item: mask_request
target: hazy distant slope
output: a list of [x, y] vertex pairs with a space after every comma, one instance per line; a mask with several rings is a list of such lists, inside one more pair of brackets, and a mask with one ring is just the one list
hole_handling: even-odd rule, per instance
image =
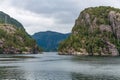
[[23, 28], [23, 25], [15, 19], [11, 17], [7, 14], [1, 11], [0, 12], [0, 24], [4, 24], [5, 22], [9, 24], [14, 25], [14, 26]]
[[67, 34], [58, 33], [58, 32], [47, 31], [45, 32], [41, 32], [35, 33], [32, 37], [36, 40], [38, 45], [42, 47], [45, 51], [57, 51], [58, 45], [61, 41], [67, 38], [70, 34], [69, 33]]

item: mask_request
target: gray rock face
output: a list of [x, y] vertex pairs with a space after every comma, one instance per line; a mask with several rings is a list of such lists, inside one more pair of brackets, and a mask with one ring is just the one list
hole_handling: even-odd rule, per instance
[[116, 46], [108, 41], [104, 41], [107, 46], [106, 49], [103, 50], [104, 53], [108, 53], [113, 56], [118, 56], [119, 54], [118, 50], [117, 50]]
[[[75, 24], [72, 30], [72, 34], [70, 38], [71, 39], [66, 40], [64, 44], [69, 46], [65, 47], [67, 46], [61, 48], [61, 51], [66, 52], [64, 51], [71, 53], [80, 54], [78, 53], [83, 54], [88, 53], [88, 55], [101, 55], [118, 56], [120, 53], [120, 9], [118, 9], [110, 7], [97, 7], [93, 8], [88, 8], [81, 12], [81, 13], [77, 19], [76, 18]], [[79, 49], [83, 49], [83, 51], [81, 50]], [[81, 45], [76, 45], [79, 44]], [[68, 44], [67, 42], [68, 40]], [[72, 45], [69, 45], [70, 44]]]
[[111, 11], [109, 14], [109, 18], [112, 31], [118, 40], [119, 38], [120, 40], [120, 13], [116, 13], [115, 11]]
[[91, 25], [90, 15], [87, 13], [85, 13], [85, 21], [87, 25]]
[[3, 47], [4, 43], [4, 42], [1, 38], [0, 40], [0, 48]]
[[102, 32], [105, 31], [112, 32], [111, 26], [109, 25], [100, 25], [99, 28]]
[[[117, 39], [120, 39], [120, 13], [118, 13], [114, 11], [110, 11], [108, 15], [108, 21], [111, 23], [107, 25], [103, 24], [99, 25], [97, 23], [98, 18], [96, 17], [92, 20], [91, 21], [91, 16], [93, 16], [87, 13], [82, 13], [78, 18], [75, 23], [75, 26], [78, 26], [82, 24], [83, 26], [83, 24], [88, 26], [89, 30], [92, 32], [93, 32], [95, 28], [99, 28], [101, 30], [99, 31], [105, 32], [103, 31], [112, 32]], [[102, 50], [102, 55], [106, 55], [106, 53], [109, 53], [107, 55], [118, 56], [119, 54], [119, 53], [115, 45], [111, 43], [109, 42], [111, 41], [104, 40], [104, 44], [105, 43], [107, 47], [103, 49]], [[76, 34], [79, 32], [75, 32]]]

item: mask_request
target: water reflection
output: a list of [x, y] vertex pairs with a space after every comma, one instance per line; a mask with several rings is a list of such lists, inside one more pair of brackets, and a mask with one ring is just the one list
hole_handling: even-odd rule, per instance
[[11, 80], [9, 79], [21, 80], [25, 80], [24, 76], [25, 72], [24, 71], [17, 68], [18, 67], [15, 67], [11, 66], [13, 67], [7, 66], [9, 67], [0, 67], [0, 80], [4, 79], [8, 79]]
[[21, 69], [17, 67], [8, 67], [4, 68], [6, 67], [1, 67], [0, 70], [0, 80], [5, 79], [7, 79], [11, 80], [9, 79], [22, 80], [72, 80], [71, 75], [71, 74], [67, 72], [64, 72], [60, 71], [62, 72], [52, 71], [34, 71], [36, 72], [26, 71]]
[[120, 80], [120, 78], [118, 77], [111, 76], [105, 75], [101, 75], [103, 74], [99, 75], [88, 75], [77, 73], [72, 73], [72, 80]]
[[11, 67], [8, 67], [4, 68], [0, 68], [0, 78], [1, 80], [3, 79], [7, 79], [11, 80], [9, 79], [22, 80], [120, 80], [120, 78], [118, 77], [111, 76], [105, 75], [91, 75], [79, 73], [70, 72], [58, 71], [59, 72], [55, 71], [38, 71], [34, 72], [26, 71], [22, 70], [17, 67], [13, 67], [9, 68]]
[[58, 53], [43, 53], [45, 54], [33, 55], [5, 55], [0, 56], [0, 80], [4, 79], [27, 80], [120, 80], [120, 58], [118, 57], [83, 57], [67, 56], [63, 56], [55, 55]]

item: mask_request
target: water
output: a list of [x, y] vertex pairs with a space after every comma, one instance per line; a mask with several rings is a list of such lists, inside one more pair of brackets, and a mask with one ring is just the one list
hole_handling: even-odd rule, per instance
[[50, 52], [52, 53], [37, 54], [33, 55], [34, 54], [28, 55], [0, 55], [0, 80], [120, 80], [120, 57], [86, 57], [68, 56], [61, 56], [56, 54], [58, 53], [54, 53]]

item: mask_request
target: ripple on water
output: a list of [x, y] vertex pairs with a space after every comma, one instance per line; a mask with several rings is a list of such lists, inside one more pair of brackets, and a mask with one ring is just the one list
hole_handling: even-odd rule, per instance
[[0, 58], [0, 80], [3, 79], [8, 79], [25, 80], [120, 80], [120, 58], [118, 57], [83, 57], [69, 56], [65, 56], [55, 55], [58, 53], [43, 53], [45, 54], [33, 55], [5, 55], [7, 56], [2, 55]]

